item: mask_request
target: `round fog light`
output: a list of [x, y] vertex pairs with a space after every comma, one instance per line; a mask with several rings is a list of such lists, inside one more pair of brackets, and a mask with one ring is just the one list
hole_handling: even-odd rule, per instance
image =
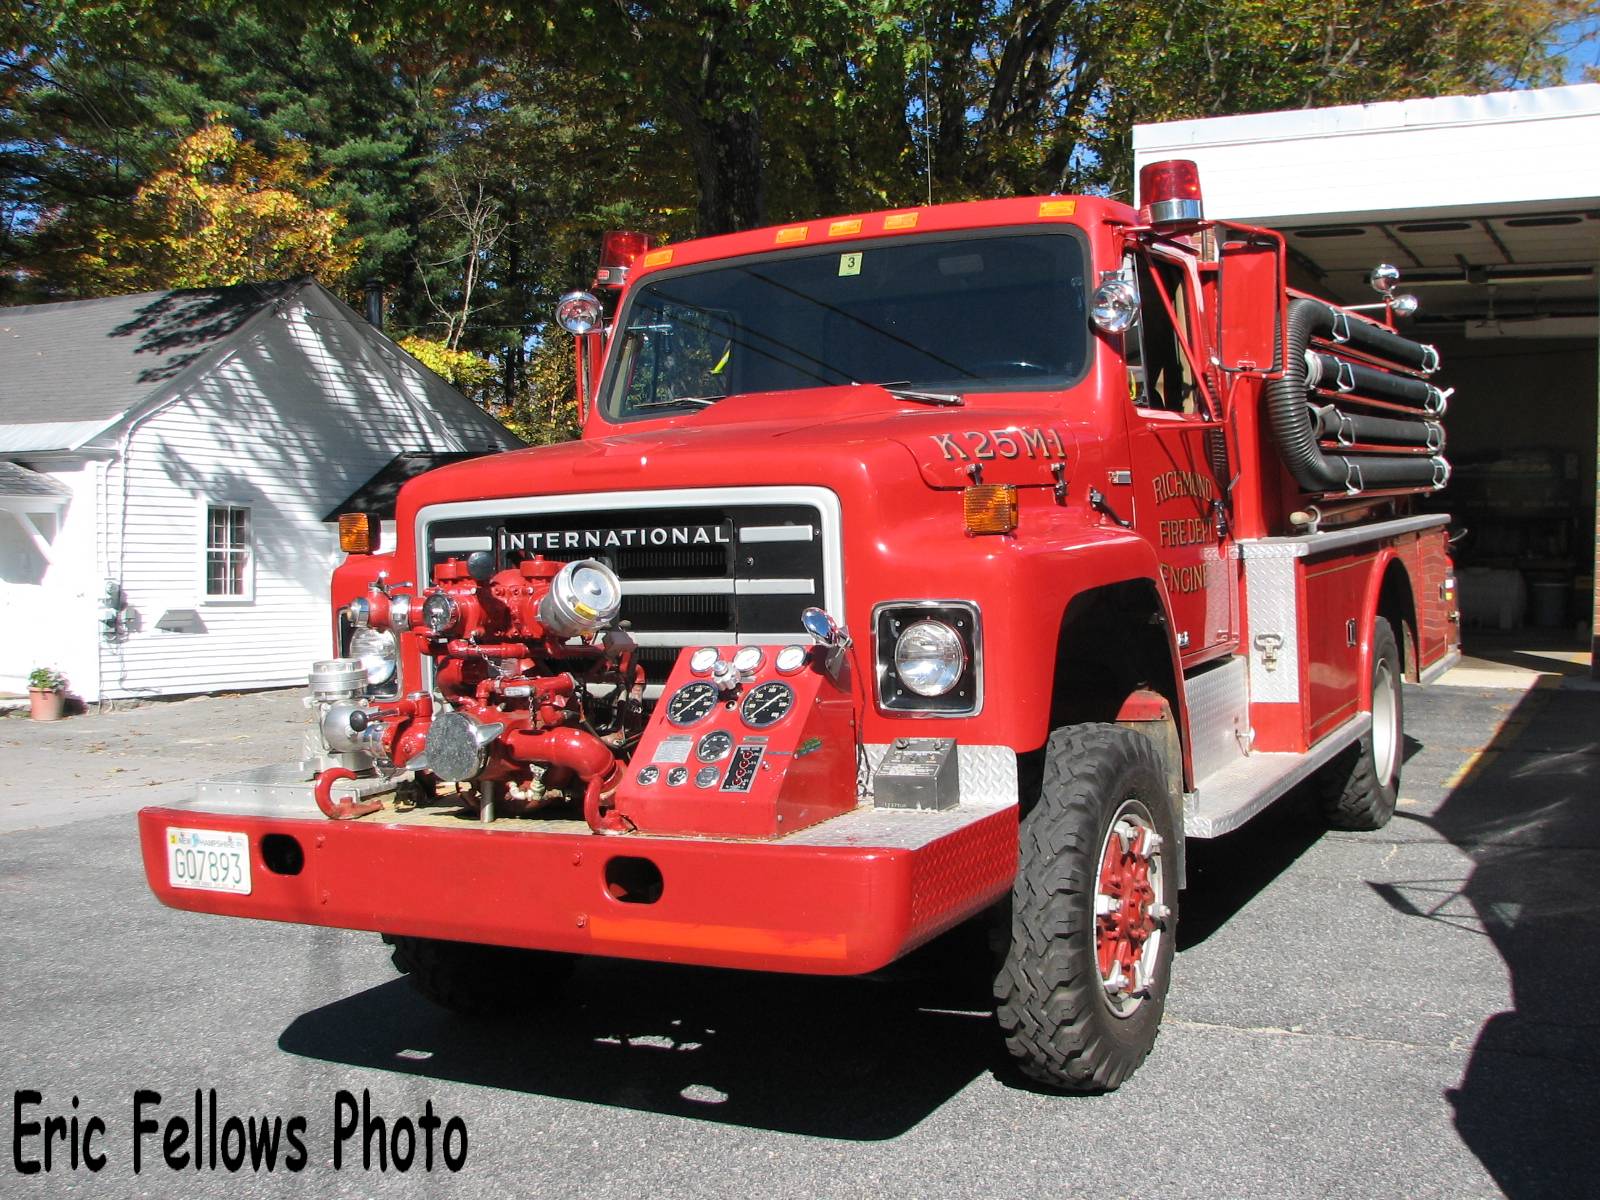
[[376, 687], [388, 682], [394, 675], [398, 660], [397, 639], [392, 632], [367, 626], [355, 630], [349, 644], [348, 656], [358, 660], [365, 673], [368, 685]]
[[948, 625], [940, 621], [928, 619], [913, 623], [901, 633], [895, 645], [894, 665], [897, 676], [905, 687], [918, 695], [932, 697], [946, 694], [958, 683], [967, 666], [967, 653], [961, 636]]

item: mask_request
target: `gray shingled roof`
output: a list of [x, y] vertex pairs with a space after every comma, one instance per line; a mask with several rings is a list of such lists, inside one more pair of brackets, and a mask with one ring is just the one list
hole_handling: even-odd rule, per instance
[[70, 489], [48, 477], [14, 462], [0, 460], [0, 497], [13, 498], [42, 498], [57, 499], [71, 497]]
[[0, 426], [107, 424], [126, 413], [193, 364], [228, 344], [241, 327], [266, 306], [301, 289], [305, 280], [206, 289], [154, 292], [101, 299], [0, 308]]
[[362, 512], [375, 513], [385, 520], [394, 520], [398, 494], [402, 486], [411, 479], [437, 467], [471, 459], [496, 452], [490, 449], [452, 452], [404, 452], [398, 455], [322, 519], [326, 522], [336, 521], [344, 514]]

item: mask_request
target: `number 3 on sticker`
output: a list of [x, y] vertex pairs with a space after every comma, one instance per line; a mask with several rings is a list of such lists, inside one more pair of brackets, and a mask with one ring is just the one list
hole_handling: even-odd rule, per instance
[[860, 275], [863, 255], [859, 252], [841, 254], [839, 264], [838, 273], [839, 277], [852, 276]]

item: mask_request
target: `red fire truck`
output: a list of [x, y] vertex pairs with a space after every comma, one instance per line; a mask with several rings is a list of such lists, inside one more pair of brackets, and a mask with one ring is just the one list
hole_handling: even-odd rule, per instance
[[562, 298], [559, 321], [577, 337], [583, 438], [453, 465], [413, 480], [399, 493], [395, 549], [376, 553], [377, 518], [347, 515], [332, 593], [338, 655], [311, 668], [313, 729], [304, 760], [202, 785], [194, 802], [141, 813], [143, 860], [156, 896], [178, 909], [377, 931], [424, 994], [462, 1012], [507, 1006], [594, 955], [800, 973], [868, 974], [971, 918], [995, 922], [995, 1002], [1002, 1039], [1026, 1075], [1064, 1090], [1114, 1089], [1148, 1056], [1165, 1004], [1188, 839], [1221, 836], [1304, 782], [1338, 828], [1377, 829], [1392, 815], [1402, 756], [1402, 679], [1428, 681], [1458, 657], [1447, 518], [1421, 506], [1447, 480], [1437, 354], [1393, 327], [1414, 303], [1380, 266], [1375, 304], [1336, 308], [1288, 287], [1284, 240], [1272, 231], [1205, 219], [1193, 163], [1146, 167], [1140, 211], [1103, 198], [1049, 196], [923, 207], [811, 221], [654, 248], [641, 235], [609, 235], [595, 286]]

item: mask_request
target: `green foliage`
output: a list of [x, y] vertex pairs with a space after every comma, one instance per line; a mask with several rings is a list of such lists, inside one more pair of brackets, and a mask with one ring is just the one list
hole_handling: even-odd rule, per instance
[[469, 397], [486, 406], [492, 402], [490, 387], [496, 377], [496, 369], [493, 363], [470, 351], [453, 350], [443, 343], [412, 335], [400, 338], [398, 345], [421, 363]]
[[28, 676], [28, 686], [31, 690], [50, 691], [57, 691], [64, 690], [67, 684], [66, 678], [57, 669], [41, 666], [33, 669]]
[[[548, 320], [557, 296], [591, 277], [603, 229], [636, 227], [670, 240], [834, 213], [997, 195], [1084, 190], [1128, 194], [1132, 125], [1145, 121], [1551, 83], [1564, 77], [1558, 41], [1593, 38], [1600, 0], [759, 0], [631, 0], [630, 4], [515, 4], [490, 0], [255, 5], [236, 0], [25, 0], [0, 8], [0, 257], [0, 303], [94, 295], [179, 279], [208, 281], [305, 269], [301, 258], [241, 249], [301, 244], [355, 302], [369, 279], [385, 285], [391, 329], [437, 347], [446, 377], [536, 441], [568, 436], [576, 427], [569, 342]], [[185, 172], [185, 156], [209, 127], [232, 131], [230, 155]]]

